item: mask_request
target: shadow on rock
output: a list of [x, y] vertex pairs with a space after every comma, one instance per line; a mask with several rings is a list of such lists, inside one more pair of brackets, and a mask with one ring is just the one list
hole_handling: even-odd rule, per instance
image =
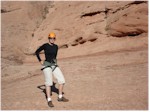
[[[52, 97], [52, 92], [57, 93], [55, 94], [59, 94], [59, 90], [55, 87], [56, 83], [54, 81], [53, 84], [51, 87], [51, 93], [50, 93]], [[36, 87], [43, 91], [43, 93], [44, 93], [46, 98], [47, 98], [46, 94], [46, 90], [45, 85], [40, 85]], [[64, 92], [63, 93], [64, 95]]]

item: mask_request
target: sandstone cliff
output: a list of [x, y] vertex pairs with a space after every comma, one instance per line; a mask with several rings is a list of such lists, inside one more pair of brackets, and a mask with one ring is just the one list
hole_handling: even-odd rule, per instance
[[101, 52], [108, 51], [116, 51], [124, 49], [131, 49], [137, 47], [142, 47], [147, 46], [148, 19], [148, 5], [147, 1], [122, 1], [118, 2], [108, 1], [103, 1], [83, 2], [85, 1], [78, 2], [74, 2], [64, 1], [62, 2], [2, 2], [1, 15], [2, 13], [2, 58], [21, 61], [25, 60], [29, 61], [32, 56], [37, 48], [42, 44], [48, 41], [46, 36], [51, 32], [55, 32], [57, 36], [57, 40], [56, 43], [60, 46], [60, 50], [58, 58], [62, 58], [76, 56], [88, 55]]

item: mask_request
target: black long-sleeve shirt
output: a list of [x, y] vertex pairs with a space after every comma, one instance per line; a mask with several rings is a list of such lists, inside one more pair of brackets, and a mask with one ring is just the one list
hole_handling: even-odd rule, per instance
[[58, 46], [55, 44], [50, 45], [49, 43], [46, 43], [44, 44], [37, 49], [35, 53], [39, 61], [41, 61], [41, 59], [39, 53], [43, 50], [44, 50], [45, 56], [45, 61], [52, 62], [55, 58], [56, 60], [58, 50]]

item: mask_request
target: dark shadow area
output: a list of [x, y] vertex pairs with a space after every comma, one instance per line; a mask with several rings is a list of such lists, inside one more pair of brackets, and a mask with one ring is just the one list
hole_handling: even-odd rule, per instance
[[[53, 92], [57, 94], [59, 94], [59, 90], [55, 87], [56, 83], [54, 81], [53, 84], [51, 87], [51, 95], [50, 93], [51, 97]], [[41, 91], [42, 89], [42, 91], [45, 95], [46, 99], [47, 98], [46, 93], [45, 85], [40, 85], [36, 87], [39, 88]], [[64, 95], [64, 92], [63, 93]]]

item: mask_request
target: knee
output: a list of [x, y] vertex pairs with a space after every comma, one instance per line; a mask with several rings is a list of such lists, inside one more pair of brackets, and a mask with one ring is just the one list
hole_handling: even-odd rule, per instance
[[52, 81], [46, 81], [45, 84], [45, 86], [52, 86], [53, 85]]
[[65, 82], [65, 79], [60, 79], [62, 80], [58, 80], [58, 84], [63, 84], [64, 86]]

